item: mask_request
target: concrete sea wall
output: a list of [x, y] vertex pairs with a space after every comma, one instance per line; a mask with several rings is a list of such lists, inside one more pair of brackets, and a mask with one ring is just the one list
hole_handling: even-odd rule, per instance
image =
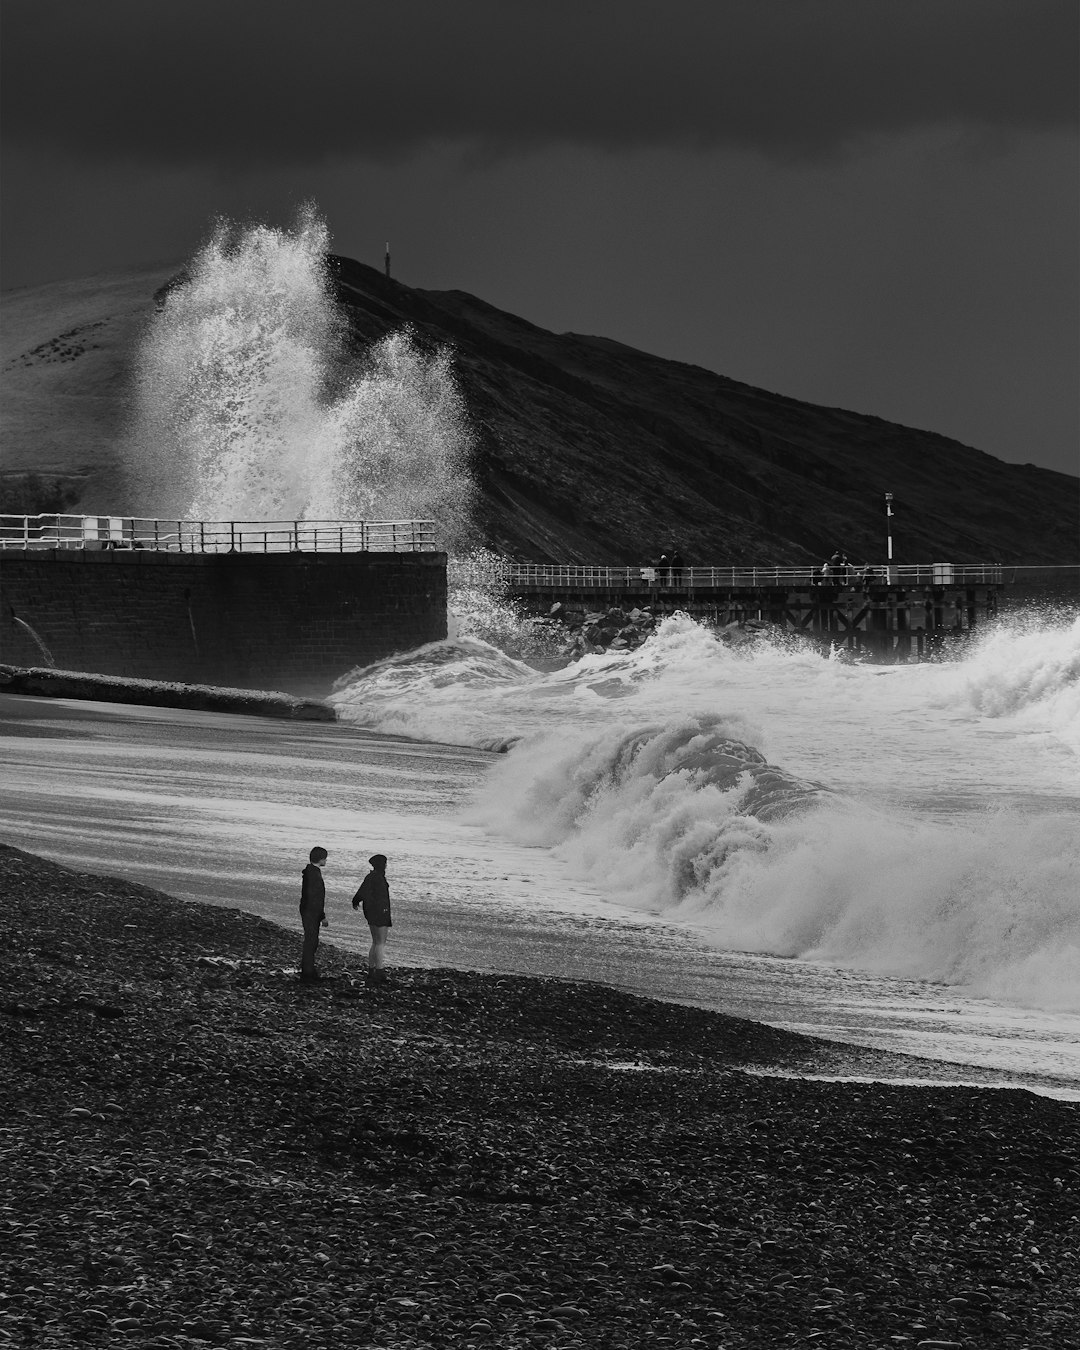
[[58, 549], [4, 552], [0, 557], [0, 661], [16, 666], [45, 666], [103, 674], [323, 695], [337, 676], [353, 668], [446, 636], [446, 555], [441, 553], [273, 553], [195, 554], [123, 549], [95, 551]]

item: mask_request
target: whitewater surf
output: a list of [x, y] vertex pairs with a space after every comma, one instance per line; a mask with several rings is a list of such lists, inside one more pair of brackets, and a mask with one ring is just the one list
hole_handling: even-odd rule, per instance
[[1080, 1011], [1080, 777], [1076, 750], [1080, 712], [1080, 621], [1054, 626], [1031, 624], [990, 632], [959, 661], [893, 668], [844, 663], [780, 640], [734, 651], [687, 616], [676, 616], [636, 652], [588, 656], [560, 671], [542, 673], [475, 638], [432, 645], [344, 677], [331, 697], [341, 717], [375, 731], [509, 752], [493, 768], [466, 818], [515, 843], [554, 850], [579, 878], [622, 903], [691, 926], [719, 949], [789, 956], [942, 984], [1032, 1007]]

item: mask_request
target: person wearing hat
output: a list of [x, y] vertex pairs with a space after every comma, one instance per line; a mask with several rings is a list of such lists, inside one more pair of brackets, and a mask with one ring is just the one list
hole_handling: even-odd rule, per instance
[[352, 900], [354, 910], [363, 907], [363, 913], [371, 931], [372, 939], [368, 960], [369, 976], [374, 983], [384, 983], [386, 979], [385, 962], [385, 948], [389, 929], [392, 925], [388, 882], [386, 878], [387, 857], [377, 853], [368, 860], [372, 870], [367, 874]]

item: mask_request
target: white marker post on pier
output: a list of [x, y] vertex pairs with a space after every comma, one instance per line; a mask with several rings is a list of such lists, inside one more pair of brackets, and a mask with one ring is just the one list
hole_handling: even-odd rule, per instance
[[886, 520], [887, 538], [887, 578], [891, 583], [891, 568], [893, 557], [893, 543], [891, 525], [891, 521], [893, 514], [892, 507], [893, 493], [887, 491], [884, 495]]

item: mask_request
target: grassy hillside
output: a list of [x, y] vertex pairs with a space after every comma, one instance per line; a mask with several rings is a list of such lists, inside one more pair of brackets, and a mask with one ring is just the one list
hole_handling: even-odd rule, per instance
[[3, 373], [3, 399], [0, 405], [0, 431], [5, 446], [0, 477], [3, 510], [115, 510], [117, 442], [123, 427], [129, 393], [130, 358], [153, 306], [153, 294], [177, 268], [165, 268], [110, 274], [6, 292], [3, 298], [3, 324], [0, 333], [0, 367]]

